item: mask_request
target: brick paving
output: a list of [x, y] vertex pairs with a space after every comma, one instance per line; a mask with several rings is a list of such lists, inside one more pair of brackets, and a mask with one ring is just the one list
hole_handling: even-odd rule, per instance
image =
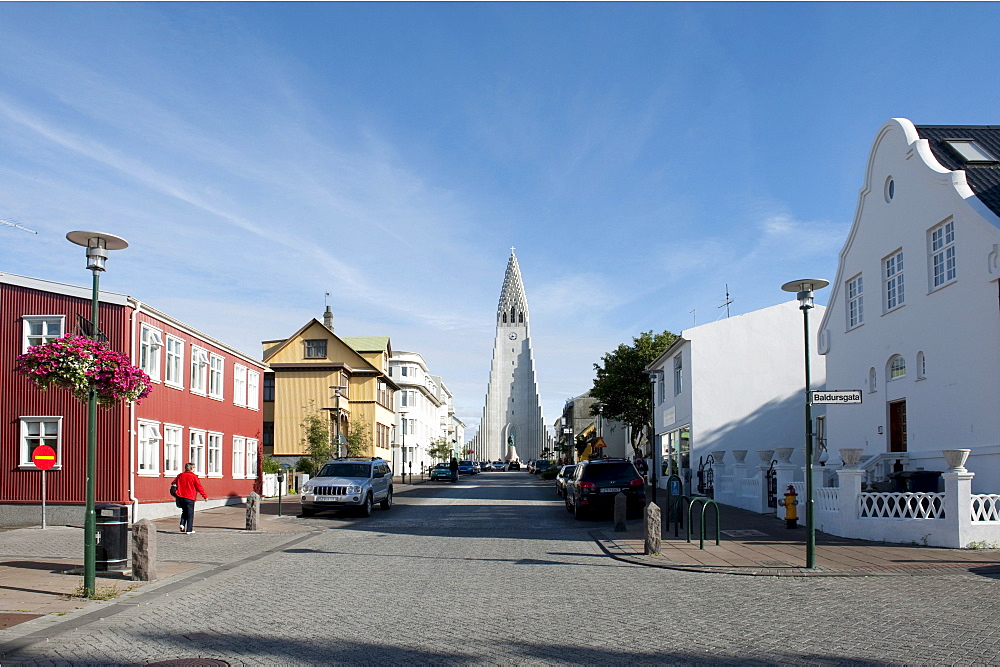
[[[322, 514], [310, 519], [270, 518], [261, 534], [246, 534], [203, 514], [196, 520], [197, 535], [162, 534], [170, 557], [193, 567], [108, 602], [92, 602], [59, 618], [52, 613], [0, 631], [0, 665], [133, 664], [201, 659], [233, 664], [665, 664], [996, 664], [1000, 649], [1000, 629], [992, 621], [1000, 580], [988, 567], [993, 552], [951, 552], [950, 559], [920, 555], [941, 551], [888, 545], [819, 544], [820, 565], [865, 567], [931, 570], [923, 576], [712, 576], [700, 571], [641, 566], [605, 552], [610, 521], [573, 521], [549, 484], [525, 473], [487, 473], [455, 485], [419, 485], [397, 490], [397, 506], [366, 519]], [[757, 559], [772, 563], [798, 558], [793, 539], [778, 540], [763, 518], [766, 537], [745, 541]], [[73, 558], [76, 542], [41, 556]], [[957, 554], [973, 556], [960, 567], [948, 567]], [[624, 544], [635, 536], [612, 534]], [[3, 539], [0, 556], [11, 553]], [[678, 565], [707, 568], [689, 560]]]

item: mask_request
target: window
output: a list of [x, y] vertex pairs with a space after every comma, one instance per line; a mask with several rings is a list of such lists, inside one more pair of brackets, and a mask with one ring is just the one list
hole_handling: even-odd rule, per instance
[[956, 279], [955, 237], [954, 221], [950, 220], [930, 230], [930, 257], [932, 282], [931, 289], [936, 289]]
[[232, 453], [232, 478], [241, 478], [245, 477], [246, 458], [245, 446], [246, 438], [237, 436], [233, 436]]
[[222, 446], [223, 434], [212, 432], [207, 435], [207, 476], [212, 477], [222, 477]]
[[205, 475], [205, 449], [206, 435], [204, 431], [191, 429], [190, 436], [189, 461], [195, 464], [195, 472], [200, 475]]
[[247, 407], [254, 410], [259, 409], [259, 398], [260, 392], [259, 387], [260, 377], [260, 373], [257, 371], [248, 370], [247, 375]]
[[161, 332], [153, 327], [143, 324], [140, 328], [140, 333], [139, 366], [149, 376], [151, 380], [159, 382], [160, 378], [160, 351], [163, 345]]
[[304, 354], [306, 358], [326, 358], [327, 354], [327, 340], [306, 340]]
[[679, 395], [683, 390], [683, 366], [681, 353], [673, 358], [674, 395]]
[[974, 140], [965, 139], [963, 140], [946, 140], [943, 142], [967, 163], [994, 163], [998, 161], [978, 144]]
[[167, 335], [166, 339], [165, 354], [164, 381], [167, 385], [179, 388], [183, 388], [183, 357], [184, 341], [173, 336]]
[[247, 367], [237, 364], [234, 367], [234, 390], [233, 401], [235, 405], [242, 406], [247, 406]]
[[210, 354], [209, 371], [208, 393], [211, 398], [219, 399], [223, 399], [224, 357], [214, 354]]
[[869, 392], [873, 393], [877, 391], [877, 376], [876, 369], [873, 367], [869, 368], [868, 385]]
[[408, 367], [406, 366], [401, 366], [400, 369], [400, 373], [401, 377], [405, 377], [408, 376]]
[[174, 425], [164, 425], [163, 430], [164, 470], [164, 474], [177, 474], [181, 472], [183, 463], [182, 448], [182, 427]]
[[137, 456], [137, 466], [139, 474], [158, 474], [161, 435], [159, 425], [153, 422], [138, 421]]
[[258, 462], [258, 442], [256, 439], [246, 438], [246, 461], [245, 474], [247, 478], [257, 478]]
[[883, 259], [885, 311], [889, 311], [903, 305], [905, 300], [903, 278], [903, 254], [901, 250]]
[[658, 403], [662, 404], [665, 399], [665, 372], [661, 370], [657, 372], [657, 387]]
[[32, 454], [39, 445], [49, 445], [56, 453], [55, 468], [61, 467], [61, 429], [62, 417], [56, 416], [48, 416], [42, 417], [30, 416], [20, 418], [20, 458], [19, 467], [35, 469], [35, 465], [32, 461]]
[[884, 187], [884, 198], [887, 203], [891, 202], [894, 197], [894, 193], [895, 185], [894, 180], [891, 175], [886, 180]]
[[61, 315], [52, 315], [50, 316], [26, 316], [22, 317], [23, 325], [22, 352], [26, 352], [30, 347], [47, 343], [63, 335], [65, 318]]
[[863, 304], [863, 283], [862, 276], [859, 275], [847, 282], [848, 312], [848, 330], [863, 324], [864, 319]]
[[275, 377], [273, 373], [265, 373], [264, 377], [263, 396], [263, 400], [266, 402], [273, 402], [275, 399]]
[[205, 396], [207, 387], [208, 367], [209, 362], [207, 352], [203, 349], [198, 347], [192, 346], [191, 377], [191, 392]]
[[262, 429], [262, 436], [263, 444], [265, 448], [273, 450], [274, 436], [274, 423], [264, 421]]
[[887, 375], [887, 382], [905, 377], [906, 373], [906, 367], [904, 358], [899, 355], [895, 355], [890, 360]]
[[921, 350], [917, 355], [917, 378], [918, 380], [926, 378], [926, 359], [924, 354]]

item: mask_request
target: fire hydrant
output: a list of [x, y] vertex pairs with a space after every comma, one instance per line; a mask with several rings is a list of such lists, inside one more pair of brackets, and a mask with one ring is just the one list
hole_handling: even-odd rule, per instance
[[797, 511], [796, 507], [798, 503], [797, 494], [793, 486], [789, 484], [784, 500], [781, 504], [785, 507], [786, 528], [791, 529], [797, 528]]

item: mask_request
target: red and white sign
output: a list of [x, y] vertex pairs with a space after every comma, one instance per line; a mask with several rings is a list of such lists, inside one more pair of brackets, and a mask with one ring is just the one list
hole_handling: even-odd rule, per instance
[[43, 471], [51, 469], [55, 465], [56, 459], [56, 453], [49, 445], [40, 445], [34, 449], [32, 456], [32, 461], [36, 468]]

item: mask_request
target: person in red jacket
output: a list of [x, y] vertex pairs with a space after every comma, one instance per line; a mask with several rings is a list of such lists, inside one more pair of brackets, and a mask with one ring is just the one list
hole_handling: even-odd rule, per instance
[[177, 503], [181, 508], [180, 533], [194, 534], [193, 523], [196, 495], [199, 494], [207, 501], [207, 496], [197, 474], [193, 472], [196, 464], [190, 462], [185, 465], [184, 471], [175, 478], [173, 482], [177, 487], [176, 491]]

